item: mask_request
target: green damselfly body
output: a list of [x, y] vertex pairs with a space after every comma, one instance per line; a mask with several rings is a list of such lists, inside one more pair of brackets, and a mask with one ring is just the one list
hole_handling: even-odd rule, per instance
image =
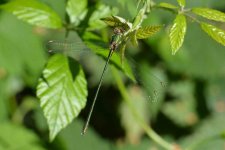
[[122, 32], [119, 28], [115, 28], [114, 30], [114, 34], [111, 39], [110, 43], [109, 52], [106, 62], [101, 75], [99, 82], [94, 99], [92, 103], [91, 108], [89, 112], [88, 117], [81, 133], [83, 135], [85, 134], [89, 125], [90, 120], [95, 104], [95, 103], [97, 99], [98, 95], [103, 79], [105, 72], [109, 63], [109, 61], [114, 51], [116, 51], [121, 41]]
[[[83, 135], [85, 134], [88, 128], [89, 124], [95, 105], [102, 83], [107, 67], [109, 63], [110, 59], [115, 51], [116, 51], [121, 47], [119, 47], [123, 41], [123, 36], [124, 30], [120, 28], [115, 28], [114, 30], [114, 34], [112, 35], [109, 47], [109, 50], [103, 70], [101, 74], [95, 94], [85, 123], [81, 133]], [[70, 42], [66, 40], [65, 42], [61, 41], [49, 41], [47, 45], [47, 48], [50, 53], [55, 53], [59, 52], [69, 56], [73, 57], [74, 53], [74, 51], [87, 52], [91, 52], [89, 48], [85, 45], [89, 43], [87, 43], [83, 42], [80, 38], [75, 38], [75, 41]], [[153, 102], [157, 102], [159, 98], [160, 100], [161, 94], [161, 92], [165, 87], [166, 86], [162, 80], [156, 77], [162, 73], [160, 73], [156, 76], [151, 72], [146, 71], [148, 75], [147, 79], [135, 76], [135, 77], [140, 84], [142, 86], [146, 89], [147, 94], [145, 99], [150, 101]], [[106, 49], [102, 47], [106, 47], [106, 45], [102, 46], [95, 48], [98, 51], [95, 51], [92, 47], [91, 49], [98, 53], [99, 51], [103, 50], [105, 51]], [[134, 61], [133, 63], [134, 66], [141, 66], [138, 64], [134, 65]], [[135, 69], [138, 73], [142, 71], [140, 69], [139, 71]], [[99, 45], [99, 42], [94, 44]], [[149, 86], [149, 81], [152, 86]], [[141, 69], [144, 70], [146, 69]]]

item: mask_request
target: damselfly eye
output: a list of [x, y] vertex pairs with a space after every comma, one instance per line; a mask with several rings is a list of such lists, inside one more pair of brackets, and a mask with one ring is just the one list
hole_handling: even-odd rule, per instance
[[114, 34], [120, 34], [124, 32], [125, 30], [121, 27], [116, 27], [114, 30]]
[[114, 34], [116, 34], [120, 33], [120, 32], [119, 28], [115, 28], [114, 30]]

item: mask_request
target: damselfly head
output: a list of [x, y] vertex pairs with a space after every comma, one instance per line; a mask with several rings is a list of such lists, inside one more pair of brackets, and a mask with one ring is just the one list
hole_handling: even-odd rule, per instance
[[126, 31], [121, 27], [118, 27], [114, 28], [114, 34], [118, 34], [117, 35], [124, 33]]

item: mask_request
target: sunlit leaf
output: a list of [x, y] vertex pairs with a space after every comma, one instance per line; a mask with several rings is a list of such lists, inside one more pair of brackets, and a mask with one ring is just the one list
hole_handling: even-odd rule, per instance
[[[202, 78], [206, 80], [209, 80], [209, 78], [214, 79], [218, 77], [219, 76], [223, 76], [225, 60], [224, 58], [225, 54], [224, 47], [223, 45], [219, 44], [210, 38], [209, 38], [207, 34], [200, 30], [198, 25], [196, 24], [190, 24], [190, 28], [189, 33], [185, 39], [184, 45], [182, 47], [182, 52], [176, 54], [175, 56], [171, 55], [171, 51], [168, 51], [168, 47], [170, 47], [168, 38], [164, 36], [161, 36], [163, 37], [156, 40], [158, 48], [156, 51], [158, 54], [158, 50], [159, 52], [161, 57], [167, 64], [170, 69], [174, 72], [180, 73], [181, 74], [185, 73], [186, 75], [191, 76], [198, 78]], [[151, 38], [149, 38], [149, 39], [145, 41], [151, 41]], [[152, 45], [150, 42], [148, 44]]]
[[1, 130], [0, 139], [0, 149], [3, 150], [25, 150], [46, 150], [39, 144], [38, 144], [40, 141], [38, 136], [34, 133], [31, 131], [25, 128], [11, 123], [6, 123], [6, 122], [0, 124], [0, 132]]
[[137, 39], [144, 39], [149, 37], [153, 35], [159, 31], [161, 31], [159, 30], [163, 27], [161, 26], [145, 26], [147, 27], [142, 27], [138, 29], [136, 35]]
[[211, 20], [223, 22], [225, 22], [225, 13], [224, 13], [220, 11], [208, 8], [192, 8], [192, 12], [203, 17], [208, 19]]
[[161, 7], [169, 9], [176, 9], [178, 7], [176, 6], [175, 6], [169, 3], [161, 2], [163, 3], [159, 3], [159, 7]]
[[180, 14], [179, 13], [176, 17], [170, 30], [169, 36], [170, 38], [170, 42], [172, 50], [172, 54], [174, 55], [179, 49], [182, 46], [186, 32], [186, 19], [184, 15]]
[[80, 22], [85, 16], [87, 12], [87, 8], [86, 10], [87, 4], [87, 0], [81, 0], [83, 1], [77, 0], [69, 0], [67, 3], [67, 5], [66, 10], [70, 18], [70, 22], [76, 24], [74, 25], [78, 25]]
[[52, 9], [40, 2], [35, 0], [13, 0], [15, 1], [10, 1], [10, 2], [0, 6], [0, 8], [12, 13], [13, 15], [17, 16], [17, 18], [22, 20], [28, 23], [33, 25], [51, 28], [60, 28], [62, 25], [61, 19], [59, 17]]
[[[58, 133], [70, 123], [71, 123], [74, 118], [77, 117], [81, 110], [85, 106], [86, 102], [87, 92], [87, 84], [82, 70], [80, 65], [74, 61], [70, 62], [65, 56], [57, 54], [51, 57], [46, 67], [43, 71], [43, 74], [39, 81], [37, 88], [37, 96], [40, 98], [41, 106], [44, 112], [44, 114], [47, 119], [48, 124], [50, 131], [50, 140], [52, 141]], [[71, 73], [70, 71], [71, 68]]]
[[125, 18], [118, 17], [120, 16], [109, 16], [111, 17], [102, 18], [101, 20], [103, 21], [108, 25], [112, 27], [118, 27], [118, 26], [122, 27], [127, 30], [131, 28], [132, 28], [132, 24], [124, 19]]
[[177, 1], [181, 7], [185, 7], [185, 5], [186, 1], [184, 0], [177, 0]]
[[201, 23], [201, 28], [210, 36], [216, 41], [221, 44], [225, 46], [225, 31], [214, 26], [206, 23]]

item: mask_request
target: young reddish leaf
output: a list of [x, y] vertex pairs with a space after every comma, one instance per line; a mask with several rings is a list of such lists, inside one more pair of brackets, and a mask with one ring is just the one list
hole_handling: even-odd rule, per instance
[[206, 23], [201, 23], [201, 28], [210, 36], [216, 41], [224, 46], [225, 46], [225, 31], [214, 26]]
[[179, 13], [176, 17], [170, 30], [169, 36], [170, 40], [170, 42], [172, 50], [172, 54], [174, 55], [179, 49], [182, 46], [186, 32], [187, 25], [186, 24], [186, 19], [184, 15], [180, 14]]
[[225, 13], [224, 13], [220, 11], [208, 8], [194, 8], [193, 7], [192, 12], [198, 15], [208, 19], [211, 20], [223, 22], [225, 22]]

